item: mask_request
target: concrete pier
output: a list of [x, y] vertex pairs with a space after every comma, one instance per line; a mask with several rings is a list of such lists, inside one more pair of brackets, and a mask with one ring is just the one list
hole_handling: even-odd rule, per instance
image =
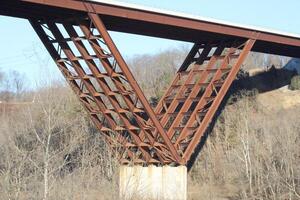
[[175, 167], [165, 166], [161, 167], [153, 166], [144, 167], [140, 166], [121, 166], [120, 169], [119, 181], [120, 199], [125, 200], [143, 199], [146, 200], [187, 200], [187, 170], [186, 166], [181, 166]]

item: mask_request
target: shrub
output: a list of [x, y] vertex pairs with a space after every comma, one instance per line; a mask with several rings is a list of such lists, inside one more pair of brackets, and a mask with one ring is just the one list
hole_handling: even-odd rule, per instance
[[298, 75], [294, 76], [291, 80], [291, 84], [290, 82], [289, 89], [292, 90], [299, 90], [300, 88], [300, 75]]

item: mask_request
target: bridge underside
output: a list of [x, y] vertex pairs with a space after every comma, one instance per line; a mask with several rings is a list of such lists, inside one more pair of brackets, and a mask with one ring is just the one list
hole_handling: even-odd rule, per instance
[[[64, 76], [76, 94], [92, 120], [118, 157], [122, 164], [164, 164], [186, 165], [191, 158], [201, 138], [208, 127], [226, 93], [251, 49], [256, 51], [293, 56], [299, 53], [300, 40], [289, 38], [276, 43], [262, 39], [264, 33], [250, 30], [249, 34], [242, 30], [236, 35], [225, 35], [221, 33], [209, 34], [209, 29], [199, 32], [190, 28], [177, 27], [178, 31], [171, 35], [171, 25], [165, 26], [147, 20], [142, 26], [138, 26], [138, 21], [130, 18], [131, 11], [127, 13], [127, 18], [120, 22], [115, 6], [110, 12], [116, 12], [115, 15], [108, 15], [104, 5], [75, 1], [65, 1], [63, 9], [60, 1], [33, 1], [8, 1], [0, 6], [0, 14], [18, 17], [27, 18]], [[155, 109], [151, 107], [109, 34], [107, 30], [114, 30], [195, 42], [195, 44], [176, 74], [170, 86], [166, 91]], [[97, 13], [101, 6], [103, 14]], [[266, 44], [270, 48], [262, 48]], [[289, 43], [297, 44], [292, 47]], [[56, 5], [51, 7], [51, 3]]]
[[211, 120], [225, 94], [236, 75], [242, 63], [255, 43], [255, 39], [243, 40], [221, 40], [195, 44], [182, 66], [178, 71], [171, 85], [153, 111], [151, 107], [135, 80], [108, 33], [99, 15], [88, 12], [89, 21], [79, 19], [76, 25], [66, 22], [60, 23], [31, 20], [31, 24], [43, 42], [59, 68], [69, 82], [93, 121], [97, 127], [106, 138], [113, 150], [118, 153], [122, 163], [167, 164], [173, 163], [186, 164]]

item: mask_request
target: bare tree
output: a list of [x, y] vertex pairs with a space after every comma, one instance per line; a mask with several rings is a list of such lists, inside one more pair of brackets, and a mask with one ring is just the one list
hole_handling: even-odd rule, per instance
[[5, 74], [3, 73], [0, 73], [1, 93], [2, 93], [1, 98], [2, 99], [6, 101], [10, 101], [14, 99], [15, 101], [17, 100], [21, 100], [21, 97], [26, 87], [26, 78], [25, 74], [22, 74], [16, 71], [11, 71]]
[[[14, 75], [3, 78], [1, 89], [12, 93], [14, 98], [18, 92], [19, 96], [36, 96], [34, 103], [27, 105], [14, 105], [9, 108], [9, 112], [2, 112], [0, 116], [0, 199], [43, 199], [47, 200], [66, 199], [118, 199], [117, 185], [118, 163], [113, 156], [113, 152], [108, 148], [100, 133], [93, 125], [83, 110], [77, 98], [66, 85], [59, 80], [49, 81], [49, 76], [42, 79], [48, 83], [37, 85], [38, 90], [31, 92], [27, 91], [21, 75]], [[298, 115], [300, 108], [284, 109], [277, 113], [272, 112], [259, 105], [255, 96], [246, 95], [227, 106], [219, 117], [199, 156], [190, 173], [189, 195], [191, 199], [300, 199], [300, 144]], [[169, 83], [184, 57], [185, 47], [152, 55], [135, 56], [129, 62], [134, 74], [148, 98], [159, 98]], [[247, 64], [252, 67], [267, 65], [278, 61], [254, 53]]]
[[13, 91], [15, 92], [17, 97], [18, 97], [23, 93], [25, 88], [26, 88], [26, 79], [25, 74], [22, 74], [16, 71], [11, 71], [9, 74], [9, 78], [11, 82], [12, 90]]

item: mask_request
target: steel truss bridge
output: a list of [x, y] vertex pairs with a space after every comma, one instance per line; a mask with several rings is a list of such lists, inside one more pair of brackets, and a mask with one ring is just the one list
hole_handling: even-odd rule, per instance
[[[29, 19], [30, 23], [65, 78], [77, 96], [93, 122], [123, 164], [130, 163], [148, 165], [152, 164], [165, 165], [169, 164], [186, 165], [190, 160], [229, 88], [250, 51], [275, 54], [293, 57], [300, 57], [300, 36], [262, 29], [209, 20], [183, 14], [115, 3], [108, 3], [104, 1], [60, 0], [1, 0], [0, 5], [0, 15]], [[194, 45], [176, 74], [170, 86], [165, 92], [155, 109], [151, 107], [107, 30], [192, 42]]]

